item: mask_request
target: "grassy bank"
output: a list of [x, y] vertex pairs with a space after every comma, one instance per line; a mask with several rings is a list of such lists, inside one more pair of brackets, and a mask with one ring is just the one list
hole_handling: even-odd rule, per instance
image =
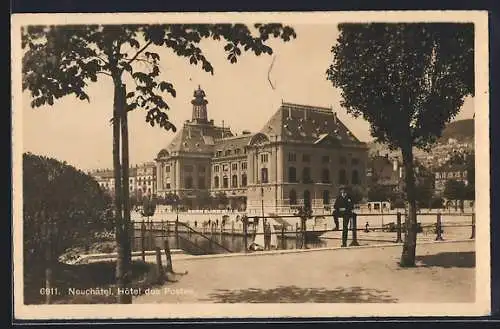
[[[104, 303], [109, 304], [117, 302], [117, 294], [115, 274], [116, 261], [113, 261], [86, 264], [70, 265], [62, 263], [56, 264], [53, 269], [53, 281], [52, 286], [57, 289], [58, 295], [53, 296], [53, 304], [99, 304]], [[133, 289], [141, 288], [142, 291], [147, 288], [164, 283], [166, 278], [159, 278], [157, 274], [157, 268], [155, 264], [150, 264], [139, 261], [133, 261], [132, 266], [131, 283], [129, 287]], [[24, 289], [24, 304], [41, 304], [45, 303], [45, 296], [40, 291], [45, 285], [45, 280], [44, 269], [25, 268]], [[110, 289], [111, 294], [107, 295], [97, 293], [77, 294], [90, 288], [97, 289]]]

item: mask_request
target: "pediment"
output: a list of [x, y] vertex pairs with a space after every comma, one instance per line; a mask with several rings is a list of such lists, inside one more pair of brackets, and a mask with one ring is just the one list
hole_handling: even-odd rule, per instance
[[258, 133], [252, 137], [249, 142], [248, 145], [257, 146], [269, 143], [269, 139], [265, 134], [261, 133]]

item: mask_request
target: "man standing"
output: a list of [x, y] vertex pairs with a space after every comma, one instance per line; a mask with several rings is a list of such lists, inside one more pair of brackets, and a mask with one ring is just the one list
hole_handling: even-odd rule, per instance
[[334, 206], [334, 219], [337, 231], [338, 229], [338, 218], [340, 215], [343, 219], [342, 234], [342, 247], [346, 247], [347, 243], [348, 229], [350, 219], [353, 214], [354, 205], [351, 198], [347, 194], [345, 188], [340, 188], [340, 195], [336, 198]]

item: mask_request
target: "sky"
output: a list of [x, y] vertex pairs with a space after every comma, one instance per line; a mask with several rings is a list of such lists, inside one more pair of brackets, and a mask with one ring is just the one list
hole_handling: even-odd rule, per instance
[[[259, 131], [278, 108], [282, 101], [286, 102], [327, 107], [332, 107], [339, 117], [360, 140], [370, 142], [369, 124], [361, 118], [354, 119], [340, 107], [341, 98], [340, 93], [326, 78], [326, 71], [332, 60], [331, 48], [339, 35], [336, 24], [323, 25], [293, 25], [298, 37], [287, 43], [276, 40], [269, 42], [275, 53], [271, 56], [267, 55], [256, 56], [252, 53], [243, 53], [236, 64], [229, 63], [223, 50], [224, 43], [210, 40], [202, 42], [201, 48], [214, 67], [214, 75], [204, 72], [200, 66], [190, 65], [188, 59], [176, 57], [169, 49], [159, 49], [161, 78], [172, 82], [177, 92], [177, 98], [169, 96], [165, 99], [170, 107], [168, 114], [171, 121], [180, 129], [184, 121], [191, 119], [193, 91], [200, 85], [205, 91], [208, 102], [208, 116], [217, 124], [231, 127], [232, 131], [239, 134], [242, 130]], [[113, 90], [111, 79], [101, 74], [99, 81], [88, 86], [89, 102], [81, 101], [72, 96], [67, 96], [56, 101], [54, 105], [34, 109], [30, 107], [30, 96], [28, 92], [23, 93], [22, 103], [23, 119], [23, 151], [53, 157], [84, 170], [112, 167], [112, 129], [109, 121], [112, 115]], [[151, 161], [161, 149], [167, 146], [175, 134], [156, 126], [152, 127], [145, 122], [145, 111], [139, 109], [129, 114], [130, 164], [136, 164]], [[474, 111], [474, 101], [469, 97], [455, 120], [472, 118]], [[270, 75], [275, 89], [268, 83], [268, 72], [274, 57], [274, 63]]]

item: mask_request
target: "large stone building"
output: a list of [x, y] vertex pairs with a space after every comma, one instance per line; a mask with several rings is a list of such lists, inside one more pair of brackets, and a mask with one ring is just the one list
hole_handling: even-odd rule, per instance
[[[140, 198], [144, 195], [153, 195], [157, 193], [156, 188], [157, 181], [156, 172], [156, 164], [153, 162], [149, 162], [129, 168], [129, 191], [130, 195]], [[91, 174], [97, 181], [102, 189], [112, 195], [114, 195], [115, 190], [114, 183], [114, 174], [113, 170], [107, 169], [93, 171]]]
[[213, 121], [208, 119], [206, 94], [200, 87], [194, 93], [192, 104], [192, 119], [187, 121], [174, 137], [171, 143], [159, 152], [156, 159], [157, 167], [157, 189], [159, 195], [174, 194], [195, 200], [200, 190], [211, 193], [224, 192], [229, 199], [246, 200], [246, 211], [280, 212], [295, 206], [309, 204], [313, 207], [321, 207], [330, 205], [340, 185], [356, 185], [364, 188], [366, 184], [366, 171], [368, 152], [367, 145], [356, 138], [330, 108], [284, 103], [279, 108], [258, 133], [252, 133], [245, 131], [240, 135], [234, 135], [228, 127], [216, 126]]

